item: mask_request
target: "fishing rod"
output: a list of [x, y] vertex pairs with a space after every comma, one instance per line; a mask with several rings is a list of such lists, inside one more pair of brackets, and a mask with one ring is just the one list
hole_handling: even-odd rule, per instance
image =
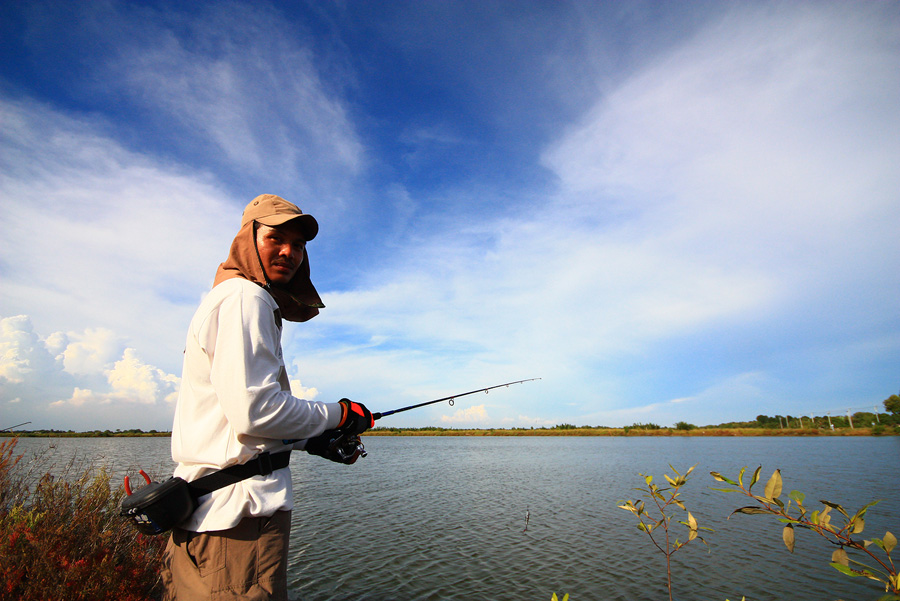
[[[329, 444], [330, 449], [338, 454], [345, 463], [354, 463], [359, 456], [366, 457], [367, 452], [358, 435], [348, 436], [350, 435], [341, 434], [334, 439]], [[525, 382], [540, 380], [542, 378], [531, 378], [487, 387], [467, 392], [444, 397], [397, 409], [384, 412], [372, 413], [373, 420], [378, 420], [383, 417], [429, 405], [446, 401], [452, 406], [456, 399], [481, 392], [487, 393], [491, 390]]]
[[15, 428], [32, 423], [32, 422], [28, 421], [16, 425], [8, 427], [9, 428], [0, 429], [0, 432], [4, 432], [9, 431]]
[[389, 411], [378, 413], [373, 413], [373, 419], [377, 420], [390, 415], [409, 410], [441, 402], [448, 401], [451, 406], [454, 404], [455, 399], [477, 393], [482, 392], [486, 393], [490, 390], [494, 389], [531, 381], [539, 380], [542, 378], [533, 378], [501, 384], [467, 392], [425, 402]]

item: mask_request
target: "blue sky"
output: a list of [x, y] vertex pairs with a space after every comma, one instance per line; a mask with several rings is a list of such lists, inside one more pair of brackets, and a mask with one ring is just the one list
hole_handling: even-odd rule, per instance
[[714, 423], [779, 414], [805, 415], [873, 408], [900, 386], [900, 3], [806, 2], [283, 2], [32, 2], [2, 2], [0, 60], [0, 428], [30, 420], [32, 428], [170, 429], [186, 327], [237, 230], [243, 205], [260, 193], [277, 193], [318, 217], [321, 230], [309, 249], [313, 278], [327, 306], [315, 320], [286, 327], [283, 345], [296, 395], [330, 402], [347, 396], [382, 411], [502, 382], [538, 377], [542, 380], [386, 418], [380, 425], [468, 427]]

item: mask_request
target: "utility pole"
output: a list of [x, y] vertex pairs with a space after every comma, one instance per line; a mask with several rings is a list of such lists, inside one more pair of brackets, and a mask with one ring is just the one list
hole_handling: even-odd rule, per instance
[[798, 417], [799, 425], [800, 425], [800, 429], [803, 429], [802, 415]]
[[782, 429], [784, 429], [784, 425], [782, 421], [782, 416], [778, 415], [777, 417], [778, 417], [781, 430]]

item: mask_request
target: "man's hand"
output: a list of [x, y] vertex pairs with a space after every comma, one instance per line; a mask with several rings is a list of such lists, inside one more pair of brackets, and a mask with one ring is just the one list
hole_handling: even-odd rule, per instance
[[362, 453], [362, 448], [358, 436], [345, 434], [337, 430], [329, 430], [318, 436], [307, 440], [305, 449], [308, 453], [322, 457], [332, 461], [349, 465], [354, 463]]
[[339, 401], [342, 408], [342, 419], [338, 426], [339, 431], [348, 435], [357, 436], [366, 430], [374, 426], [374, 419], [371, 412], [362, 404], [350, 401], [349, 399], [344, 398]]

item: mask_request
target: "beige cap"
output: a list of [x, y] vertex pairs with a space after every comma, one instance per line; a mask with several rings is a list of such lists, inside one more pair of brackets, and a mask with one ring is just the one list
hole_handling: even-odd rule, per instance
[[295, 205], [276, 195], [264, 194], [255, 198], [245, 207], [242, 217], [241, 227], [243, 228], [248, 222], [254, 221], [270, 227], [275, 227], [295, 219], [300, 220], [306, 241], [311, 241], [316, 237], [318, 230], [318, 223], [312, 215], [305, 214]]

